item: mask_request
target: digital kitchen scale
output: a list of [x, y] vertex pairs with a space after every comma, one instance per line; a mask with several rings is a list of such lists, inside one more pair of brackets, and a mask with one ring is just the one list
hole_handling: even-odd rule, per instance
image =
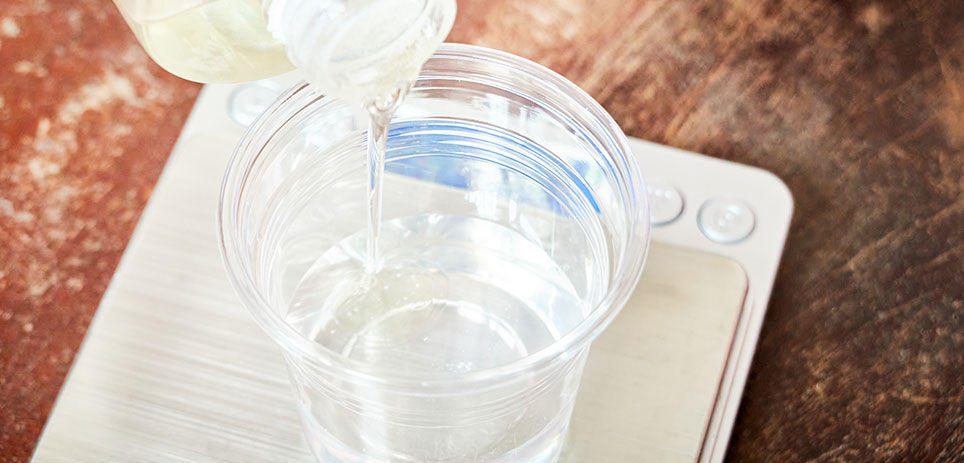
[[[294, 78], [288, 74], [277, 79], [237, 85], [207, 85], [201, 93], [96, 314], [35, 451], [33, 462], [86, 461], [191, 462], [313, 461], [303, 437], [281, 352], [250, 318], [228, 281], [218, 253], [215, 220], [221, 175], [242, 130]], [[784, 183], [768, 172], [631, 138], [652, 201], [654, 240], [641, 282], [620, 315], [592, 346], [562, 461], [569, 462], [717, 462], [723, 459], [789, 226], [793, 200]]]

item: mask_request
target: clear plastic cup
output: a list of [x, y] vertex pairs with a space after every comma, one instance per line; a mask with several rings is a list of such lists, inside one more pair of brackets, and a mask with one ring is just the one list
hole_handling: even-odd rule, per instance
[[444, 45], [425, 65], [417, 83], [395, 117], [388, 141], [383, 222], [379, 244], [380, 270], [374, 286], [367, 286], [363, 262], [367, 170], [365, 122], [345, 103], [319, 95], [304, 84], [289, 90], [256, 120], [243, 137], [228, 168], [222, 190], [219, 225], [223, 254], [232, 282], [255, 319], [284, 352], [310, 448], [321, 462], [552, 462], [560, 456], [589, 343], [613, 320], [638, 282], [650, 237], [645, 189], [623, 133], [602, 108], [572, 83], [535, 63], [505, 53], [464, 45]]

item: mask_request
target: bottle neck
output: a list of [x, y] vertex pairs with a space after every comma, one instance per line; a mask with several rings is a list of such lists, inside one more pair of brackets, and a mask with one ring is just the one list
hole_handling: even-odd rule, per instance
[[416, 78], [421, 67], [436, 50], [450, 30], [455, 16], [455, 0], [262, 0], [262, 7], [267, 18], [268, 30], [285, 45], [289, 59], [319, 91], [357, 103], [376, 102], [387, 98]]

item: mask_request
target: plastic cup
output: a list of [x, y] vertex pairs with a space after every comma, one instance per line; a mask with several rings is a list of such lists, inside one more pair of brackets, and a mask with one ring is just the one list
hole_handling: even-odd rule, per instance
[[[381, 250], [388, 280], [369, 292], [350, 292], [363, 276], [353, 266], [366, 221], [366, 122], [347, 106], [300, 84], [283, 95], [253, 123], [241, 140], [226, 173], [220, 203], [219, 232], [229, 277], [256, 321], [280, 347], [286, 360], [309, 445], [321, 462], [551, 462], [559, 459], [589, 345], [618, 314], [637, 283], [648, 247], [650, 229], [644, 185], [622, 131], [597, 103], [566, 79], [530, 61], [501, 52], [465, 45], [444, 45], [425, 65], [418, 81], [394, 119], [388, 142]], [[324, 302], [349, 289], [339, 304], [352, 310], [327, 315]]]

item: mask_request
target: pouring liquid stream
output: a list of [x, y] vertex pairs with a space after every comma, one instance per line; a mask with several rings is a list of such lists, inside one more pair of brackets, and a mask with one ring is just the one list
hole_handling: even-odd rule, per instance
[[[423, 2], [384, 0], [357, 14], [370, 26], [349, 28], [325, 59], [311, 60], [314, 40], [289, 43], [289, 54], [310, 85], [359, 109], [368, 119], [368, 133], [364, 156], [364, 226], [324, 249], [294, 285], [285, 319], [299, 332], [338, 355], [356, 362], [355, 367], [374, 374], [401, 373], [440, 378], [509, 364], [551, 344], [584, 317], [582, 296], [559, 261], [574, 260], [562, 255], [549, 255], [539, 241], [479, 211], [469, 191], [457, 193], [425, 184], [414, 187], [453, 207], [397, 208], [392, 200], [387, 219], [383, 209], [387, 141], [392, 118], [409, 93], [423, 65], [439, 46], [454, 17], [454, 2], [439, 0], [428, 4], [451, 7], [446, 14], [432, 15], [417, 6]], [[482, 169], [474, 187], [499, 200], [492, 194], [528, 188], [543, 190], [525, 175], [487, 161], [465, 161], [465, 167]], [[451, 165], [453, 157], [432, 150], [415, 155], [425, 162], [437, 160], [441, 166]], [[379, 60], [364, 61], [365, 68], [351, 66], [358, 50], [379, 50]], [[494, 144], [485, 148], [508, 159], [522, 158], [510, 145]], [[389, 181], [393, 199], [407, 200], [405, 191], [394, 191], [399, 184]], [[427, 211], [413, 215], [398, 214], [412, 209]], [[523, 221], [537, 212], [519, 211]], [[429, 118], [419, 122], [430, 125], [442, 123]], [[541, 215], [536, 222], [555, 221]], [[499, 171], [497, 179], [484, 174]], [[472, 144], [470, 128], [465, 143]], [[399, 30], [397, 23], [413, 25]], [[311, 28], [304, 37], [314, 39]], [[459, 208], [462, 203], [477, 210]]]
[[[588, 305], [560, 262], [579, 262], [580, 246], [551, 256], [539, 241], [485, 215], [469, 192], [454, 192], [425, 183], [413, 188], [432, 193], [431, 200], [477, 208], [436, 206], [432, 208], [398, 207], [398, 201], [413, 201], [393, 178], [387, 183], [391, 191], [386, 219], [383, 212], [388, 133], [393, 116], [411, 89], [419, 69], [438, 44], [430, 41], [408, 47], [389, 58], [375, 85], [346, 88], [336, 95], [364, 110], [368, 125], [365, 167], [365, 227], [324, 248], [294, 287], [285, 319], [293, 328], [350, 364], [353, 370], [385, 378], [396, 375], [443, 380], [510, 364], [550, 346], [582, 321]], [[332, 461], [325, 449], [342, 449], [352, 462], [373, 461], [499, 461], [507, 454], [512, 461], [549, 462], [558, 451], [563, 421], [544, 422], [546, 404], [537, 404], [519, 413], [502, 415], [475, 426], [450, 426], [440, 421], [437, 426], [399, 427], [336, 407], [324, 413], [303, 415], [321, 461]], [[527, 176], [486, 161], [466, 161], [464, 166], [481, 169], [475, 189], [491, 194], [527, 187], [544, 191]], [[462, 148], [455, 142], [452, 155], [438, 153], [439, 146], [417, 154], [424, 161], [437, 160], [443, 167]], [[512, 150], [513, 145], [494, 143], [484, 147], [509, 159], [520, 159], [524, 154]], [[398, 404], [433, 417], [444, 409], [430, 402]], [[555, 223], [555, 217], [523, 207], [520, 222], [532, 217], [536, 223]], [[444, 126], [444, 122], [425, 117], [417, 123]], [[467, 129], [466, 145], [472, 144], [476, 125]], [[449, 404], [443, 406], [466, 410], [472, 402]], [[316, 403], [325, 404], [328, 398], [318, 395]], [[485, 177], [496, 170], [498, 178]]]
[[367, 218], [365, 268], [366, 272], [371, 275], [377, 272], [380, 266], [378, 251], [378, 240], [381, 228], [383, 188], [386, 157], [387, 140], [391, 119], [396, 109], [401, 103], [411, 87], [412, 83], [407, 83], [394, 90], [387, 100], [381, 102], [374, 100], [364, 105], [369, 117], [367, 151], [368, 157], [367, 194]]
[[[309, 269], [302, 260], [291, 264], [299, 270], [279, 273], [293, 280], [284, 320], [305, 337], [352, 364], [351, 368], [376, 377], [399, 375], [443, 380], [506, 365], [550, 346], [585, 319], [588, 299], [594, 299], [597, 268], [603, 269], [608, 261], [587, 257], [576, 232], [559, 235], [574, 245], [551, 247], [538, 230], [547, 231], [551, 244], [568, 222], [515, 196], [548, 197], [555, 187], [499, 163], [467, 157], [454, 161], [462, 153], [481, 148], [496, 157], [525, 167], [529, 154], [491, 138], [475, 139], [479, 127], [492, 132], [486, 120], [444, 129], [458, 133], [440, 155], [435, 148], [410, 155], [447, 169], [458, 161], [473, 177], [472, 191], [458, 193], [424, 184], [412, 187], [433, 200], [424, 207], [396, 207], [397, 203], [423, 197], [392, 190], [386, 221], [382, 216], [389, 124], [422, 68], [453, 26], [456, 0], [200, 0], [166, 1], [115, 0], [150, 55], [172, 71], [198, 81], [238, 81], [264, 77], [295, 66], [319, 93], [340, 99], [368, 115], [367, 146], [351, 145], [358, 160], [343, 172], [304, 170], [291, 171], [291, 184], [302, 184], [319, 202], [337, 207], [365, 202], [349, 212], [344, 239], [316, 242], [313, 231], [291, 239], [308, 246]], [[298, 389], [311, 446], [319, 461], [553, 461], [565, 431], [565, 420], [544, 421], [560, 407], [558, 401], [530, 402], [522, 412], [501, 414], [471, 426], [451, 423], [451, 410], [468, 410], [475, 404], [446, 402], [434, 411], [435, 401], [394, 404], [392, 408], [445, 418], [430, 426], [397, 426], [397, 420], [361, 413], [332, 401], [332, 395], [314, 389], [325, 380], [314, 376]], [[352, 198], [339, 197], [339, 186], [327, 187], [325, 180], [338, 174], [364, 181], [347, 187]], [[367, 405], [384, 400], [370, 387], [357, 390]], [[583, 281], [569, 279], [581, 263], [594, 263]], [[516, 127], [504, 127], [504, 140], [516, 140]], [[498, 216], [500, 204], [513, 211], [513, 217]], [[428, 116], [418, 122], [429, 126], [443, 124]], [[303, 217], [311, 225], [326, 223]]]

